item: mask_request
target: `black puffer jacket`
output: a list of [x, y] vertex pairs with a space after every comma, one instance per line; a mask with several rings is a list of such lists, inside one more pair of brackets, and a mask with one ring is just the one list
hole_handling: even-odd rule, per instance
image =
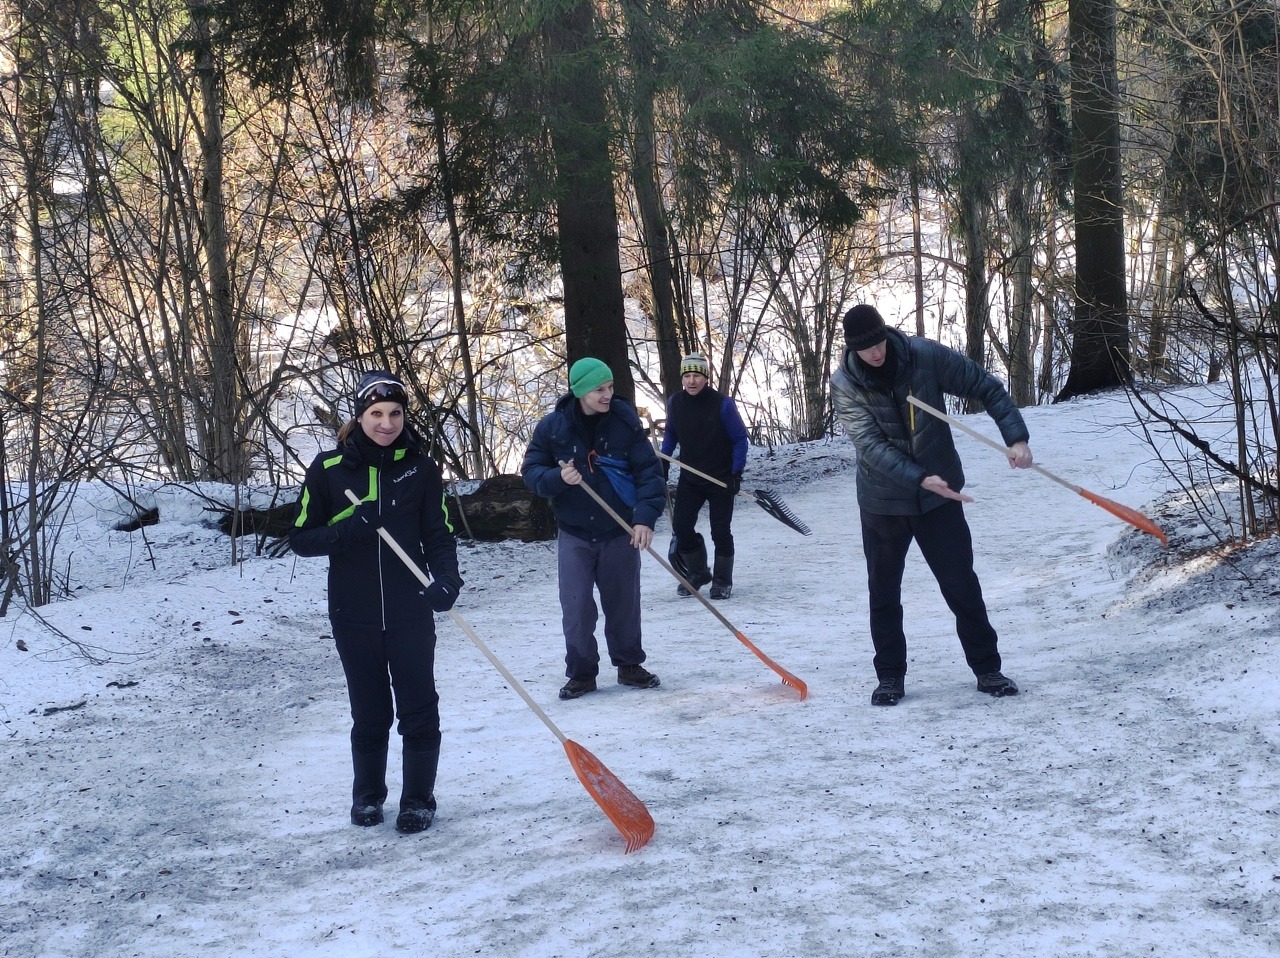
[[949, 501], [919, 487], [926, 476], [939, 475], [955, 492], [964, 488], [964, 474], [948, 424], [906, 402], [909, 394], [938, 409], [944, 409], [943, 395], [947, 394], [979, 400], [996, 423], [1007, 446], [1030, 438], [1020, 413], [1002, 384], [983, 368], [960, 353], [929, 340], [908, 336], [893, 328], [887, 330], [887, 346], [893, 353], [894, 372], [891, 389], [875, 380], [853, 350], [846, 350], [831, 383], [834, 411], [857, 448], [857, 491], [859, 506], [869, 513], [885, 515], [920, 515]]
[[[550, 500], [559, 527], [580, 538], [595, 542], [626, 534], [624, 529], [583, 490], [562, 481], [559, 461], [573, 461], [584, 480], [617, 512], [630, 523], [654, 528], [665, 504], [665, 485], [659, 460], [631, 403], [613, 398], [609, 411], [597, 418], [594, 442], [577, 398], [570, 391], [557, 402], [555, 410], [538, 423], [520, 469], [528, 489]], [[596, 457], [620, 460], [634, 485], [635, 501], [631, 506], [617, 492]]]
[[440, 471], [434, 460], [420, 452], [408, 430], [390, 447], [377, 446], [358, 427], [344, 446], [318, 456], [308, 468], [289, 541], [294, 551], [301, 556], [329, 556], [328, 609], [332, 620], [354, 625], [388, 627], [416, 622], [430, 630], [434, 613], [424, 596], [425, 587], [376, 533], [349, 544], [341, 526], [355, 510], [343, 491], [349, 489], [362, 499], [378, 502], [379, 522], [408, 554], [434, 577], [461, 590], [455, 537], [448, 513]]

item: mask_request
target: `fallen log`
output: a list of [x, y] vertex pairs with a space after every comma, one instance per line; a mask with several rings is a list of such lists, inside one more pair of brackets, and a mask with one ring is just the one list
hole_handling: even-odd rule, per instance
[[[478, 541], [545, 541], [555, 537], [557, 529], [549, 502], [528, 489], [519, 475], [506, 474], [484, 479], [473, 492], [461, 495], [448, 494], [447, 503], [456, 533], [461, 538], [472, 538]], [[224, 534], [251, 535], [267, 539], [286, 540], [296, 516], [295, 502], [291, 501], [266, 509], [228, 509], [219, 511], [218, 527]], [[268, 551], [279, 555], [285, 543], [275, 543], [279, 547]]]
[[525, 542], [550, 540], [556, 536], [557, 529], [549, 501], [529, 491], [520, 475], [504, 474], [483, 480], [474, 492], [449, 499], [450, 513], [460, 506], [461, 515], [454, 516], [454, 528], [461, 537], [469, 536], [478, 541], [499, 541], [512, 539]]

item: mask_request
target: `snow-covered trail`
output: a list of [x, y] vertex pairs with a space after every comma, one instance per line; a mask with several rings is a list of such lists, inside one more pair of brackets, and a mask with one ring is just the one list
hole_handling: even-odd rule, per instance
[[[733, 599], [717, 606], [773, 659], [809, 683], [810, 699], [798, 698], [655, 563], [644, 561], [645, 645], [663, 687], [643, 692], [610, 685], [573, 703], [557, 701], [563, 655], [551, 544], [497, 544], [463, 549], [468, 588], [459, 610], [568, 735], [591, 750], [647, 803], [658, 824], [652, 844], [632, 856], [574, 777], [560, 745], [452, 624], [441, 618], [438, 669], [445, 737], [436, 825], [419, 838], [349, 826], [346, 698], [323, 612], [323, 561], [265, 560], [80, 599], [47, 610], [68, 634], [89, 623], [101, 645], [147, 655], [91, 668], [3, 649], [5, 840], [0, 855], [0, 954], [26, 956], [384, 954], [595, 956], [987, 955], [1271, 955], [1280, 953], [1277, 908], [1277, 582], [1246, 590], [1206, 565], [1145, 573], [1159, 548], [1078, 497], [963, 441], [979, 570], [1007, 666], [1024, 694], [996, 701], [976, 692], [933, 578], [913, 552], [904, 585], [911, 664], [903, 703], [874, 710], [862, 559], [849, 451], [841, 442], [755, 460], [746, 484], [773, 484], [815, 532], [805, 539], [744, 502], [735, 522], [739, 558]], [[1108, 496], [1143, 507], [1158, 480], [1113, 399], [1029, 412], [1039, 461]]]

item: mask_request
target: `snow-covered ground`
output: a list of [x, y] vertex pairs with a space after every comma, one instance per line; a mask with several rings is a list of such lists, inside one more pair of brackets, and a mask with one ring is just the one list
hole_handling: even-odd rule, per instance
[[[1274, 540], [1223, 557], [1201, 546], [1199, 519], [1173, 496], [1121, 396], [1026, 411], [1038, 462], [1085, 487], [1158, 516], [1172, 537], [1169, 550], [1079, 497], [962, 436], [979, 570], [1009, 673], [1024, 693], [997, 701], [976, 692], [933, 578], [913, 551], [904, 588], [911, 663], [905, 700], [896, 708], [870, 708], [873, 680], [850, 445], [842, 441], [752, 453], [746, 487], [772, 485], [815, 531], [805, 539], [745, 502], [738, 511], [736, 593], [717, 609], [811, 690], [803, 702], [652, 560], [644, 561], [645, 643], [662, 688], [644, 692], [607, 684], [579, 701], [559, 702], [563, 658], [552, 543], [462, 546], [467, 588], [458, 609], [567, 735], [591, 750], [647, 804], [658, 825], [652, 842], [633, 855], [575, 777], [560, 744], [446, 616], [438, 620], [444, 746], [435, 825], [421, 837], [350, 826], [346, 694], [324, 611], [324, 560], [258, 558], [228, 569], [226, 543], [191, 499], [161, 497], [162, 523], [141, 533], [111, 533], [112, 509], [87, 500], [61, 546], [84, 587], [77, 599], [0, 620], [0, 740], [3, 744], [0, 954], [16, 956], [619, 956], [1280, 955], [1279, 578]], [[965, 420], [995, 436], [985, 416]]]

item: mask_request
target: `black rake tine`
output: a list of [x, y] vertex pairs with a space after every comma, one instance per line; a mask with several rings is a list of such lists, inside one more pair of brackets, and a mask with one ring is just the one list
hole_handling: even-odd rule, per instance
[[754, 499], [759, 506], [772, 516], [805, 536], [812, 536], [810, 528], [780, 499], [771, 490], [754, 490]]

